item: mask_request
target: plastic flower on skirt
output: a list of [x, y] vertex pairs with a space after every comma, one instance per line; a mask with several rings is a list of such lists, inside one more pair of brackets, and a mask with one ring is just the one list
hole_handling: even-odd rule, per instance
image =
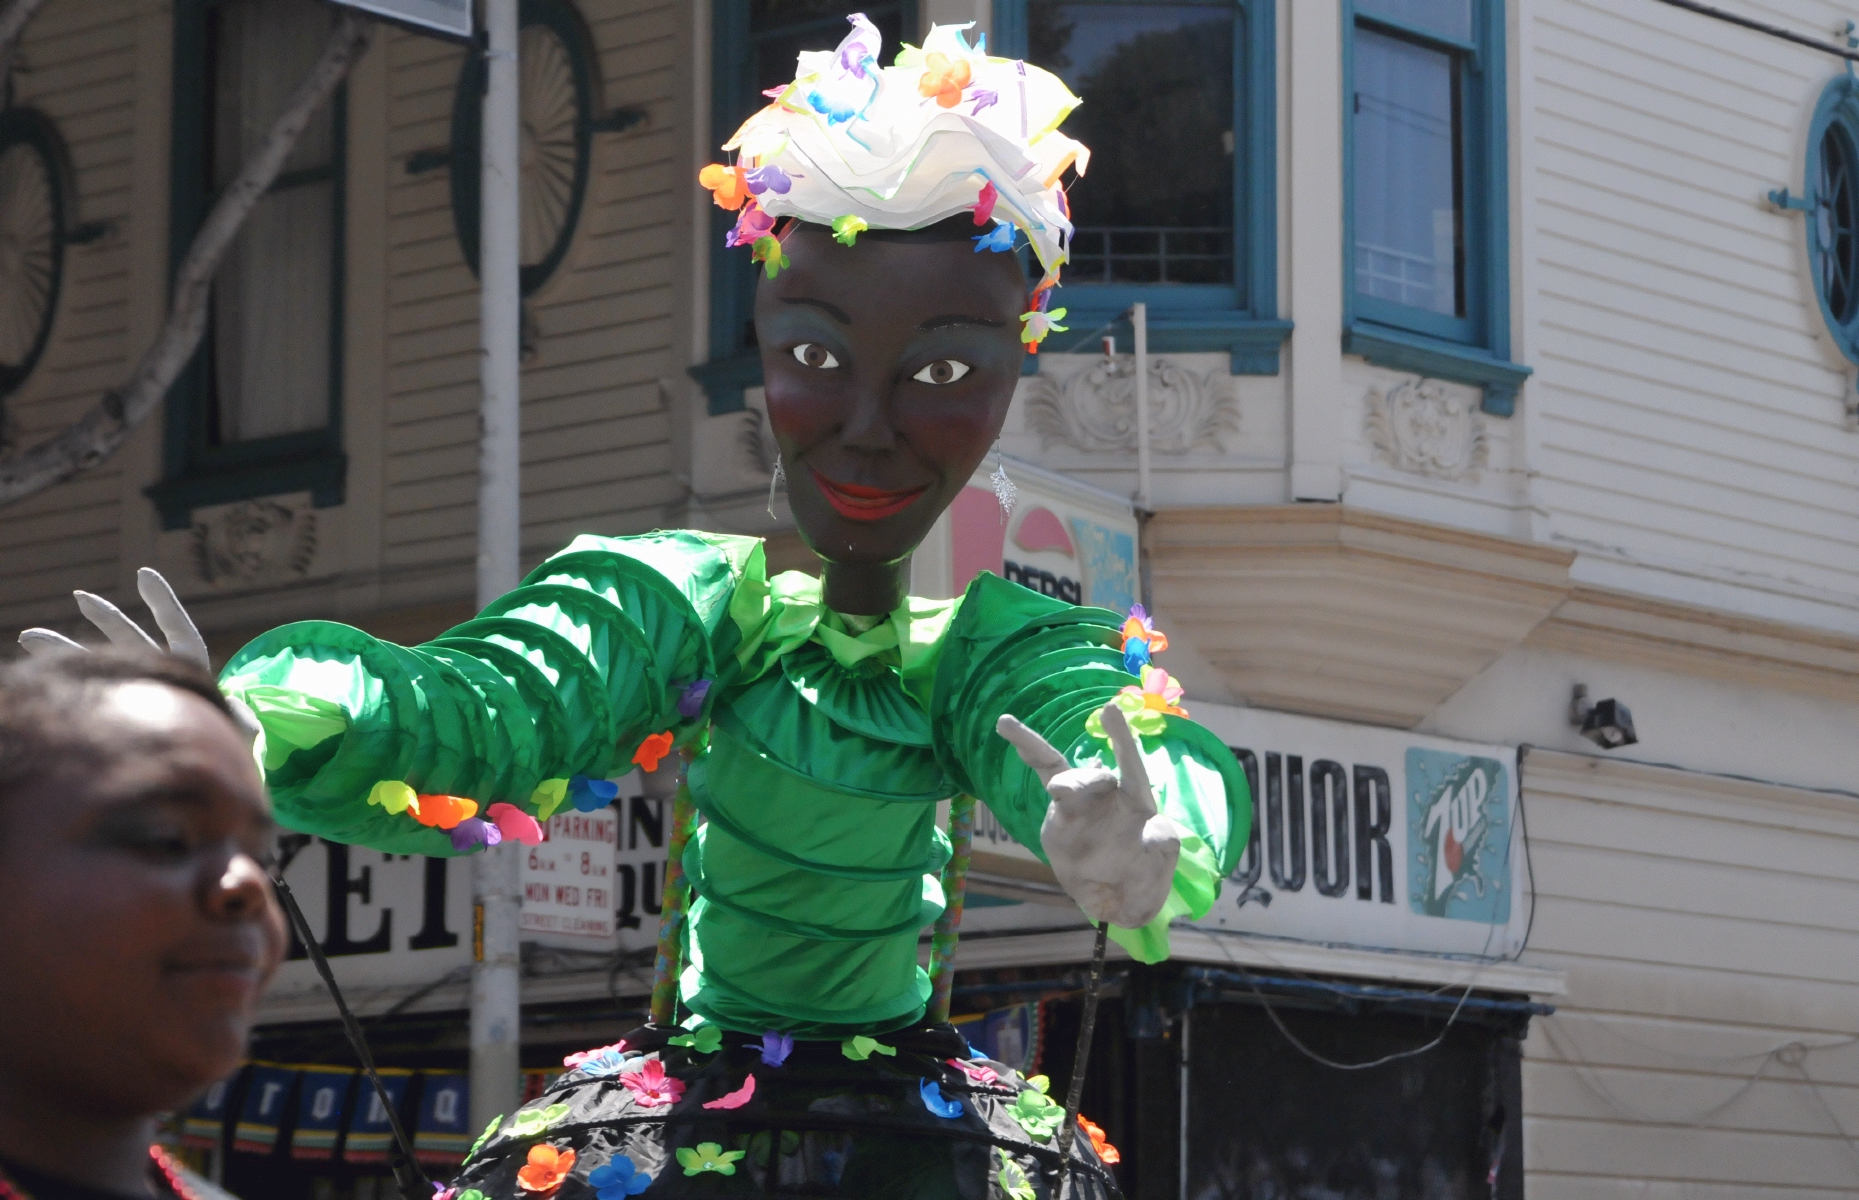
[[999, 1075], [990, 1067], [973, 1063], [966, 1063], [956, 1059], [948, 1059], [948, 1064], [961, 1072], [973, 1085], [991, 1085], [999, 1082]]
[[592, 1077], [610, 1078], [618, 1075], [625, 1069], [626, 1061], [622, 1055], [611, 1050], [607, 1050], [587, 1058], [578, 1064], [578, 1068], [585, 1074]]
[[675, 1035], [669, 1039], [669, 1045], [687, 1047], [697, 1053], [710, 1054], [715, 1053], [721, 1048], [722, 1032], [720, 1027], [713, 1025], [702, 1025], [692, 1031]]
[[512, 1123], [512, 1136], [520, 1138], [538, 1137], [567, 1117], [571, 1107], [564, 1103], [557, 1103], [541, 1109], [526, 1109], [518, 1112]]
[[517, 1182], [524, 1191], [540, 1194], [551, 1193], [558, 1189], [571, 1172], [576, 1160], [576, 1152], [571, 1149], [559, 1150], [545, 1143], [531, 1146], [526, 1164], [517, 1171]]
[[700, 185], [712, 191], [714, 204], [728, 211], [734, 211], [741, 208], [750, 195], [750, 187], [744, 168], [740, 165], [711, 164], [704, 167], [699, 174]]
[[1094, 1150], [1101, 1161], [1107, 1164], [1115, 1164], [1120, 1162], [1120, 1154], [1114, 1146], [1109, 1143], [1104, 1130], [1080, 1113], [1077, 1118], [1080, 1127], [1089, 1137]]
[[710, 1172], [731, 1176], [736, 1172], [735, 1162], [747, 1156], [745, 1151], [723, 1151], [720, 1143], [706, 1142], [694, 1148], [684, 1147], [677, 1149], [676, 1156], [688, 1177]]
[[620, 1153], [588, 1175], [588, 1181], [596, 1190], [597, 1200], [620, 1200], [643, 1192], [653, 1182], [653, 1177], [638, 1171], [636, 1165], [629, 1156]]
[[563, 1062], [564, 1067], [575, 1068], [590, 1060], [610, 1054], [623, 1054], [627, 1049], [627, 1043], [622, 1040], [612, 1044], [574, 1053], [564, 1057]]
[[1008, 1114], [1025, 1129], [1030, 1137], [1037, 1141], [1050, 1141], [1064, 1118], [1064, 1109], [1037, 1085], [1045, 1081], [1042, 1075], [1028, 1081], [1032, 1086], [1019, 1092], [1013, 1104], [1007, 1110]]
[[643, 1061], [639, 1071], [626, 1073], [620, 1076], [620, 1082], [633, 1092], [636, 1103], [642, 1107], [659, 1107], [673, 1105], [681, 1098], [686, 1085], [680, 1080], [667, 1076], [661, 1063], [655, 1059]]
[[500, 1114], [492, 1119], [472, 1145], [469, 1150], [466, 1157], [467, 1161], [476, 1156], [485, 1143], [489, 1141], [503, 1121], [503, 1115]]
[[922, 1079], [920, 1083], [920, 1094], [926, 1109], [935, 1116], [947, 1119], [960, 1118], [963, 1114], [964, 1108], [961, 1102], [944, 1097], [939, 1084], [934, 1080]]
[[[1185, 690], [1161, 668], [1145, 664], [1141, 669], [1141, 686], [1125, 687], [1112, 701], [1124, 713], [1132, 730], [1142, 736], [1158, 736], [1165, 730], [1164, 715], [1188, 716], [1188, 711], [1178, 705]], [[1108, 742], [1099, 710], [1092, 713], [1086, 722], [1087, 732], [1100, 740]]]
[[792, 1052], [794, 1044], [792, 1036], [784, 1032], [776, 1031], [768, 1031], [763, 1034], [762, 1039], [761, 1060], [766, 1066], [781, 1067]]
[[1010, 1200], [1035, 1200], [1036, 1193], [1024, 1171], [1005, 1149], [997, 1147], [1000, 1160], [999, 1184]]

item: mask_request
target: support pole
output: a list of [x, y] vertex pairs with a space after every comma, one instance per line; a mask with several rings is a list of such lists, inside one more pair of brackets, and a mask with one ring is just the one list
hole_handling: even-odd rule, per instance
[[946, 907], [933, 927], [931, 957], [932, 992], [925, 1019], [931, 1025], [948, 1022], [950, 1015], [956, 951], [965, 903], [966, 881], [971, 861], [976, 802], [974, 797], [964, 794], [951, 800], [949, 833], [953, 854], [944, 869], [942, 881]]
[[1148, 382], [1148, 354], [1146, 304], [1140, 302], [1132, 305], [1131, 318], [1134, 334], [1135, 403], [1136, 409], [1138, 461], [1138, 487], [1135, 499], [1138, 509], [1148, 510], [1151, 506], [1151, 451]]
[[[480, 610], [519, 583], [520, 518], [519, 379], [520, 374], [518, 0], [484, 0], [487, 81], [482, 114], [480, 245], [481, 323], [481, 422], [477, 594]], [[513, 840], [474, 857], [474, 951], [470, 1019], [470, 1109], [473, 1134], [499, 1115], [509, 1113], [520, 1104], [520, 870], [524, 848]]]

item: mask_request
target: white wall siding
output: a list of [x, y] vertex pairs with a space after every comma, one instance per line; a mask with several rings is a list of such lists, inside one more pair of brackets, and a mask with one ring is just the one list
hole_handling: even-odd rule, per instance
[[[1535, 429], [1530, 463], [1551, 538], [1606, 558], [1748, 581], [1772, 592], [1854, 602], [1859, 593], [1859, 437], [1843, 421], [1851, 374], [1825, 334], [1807, 270], [1801, 214], [1778, 212], [1763, 199], [1772, 187], [1800, 187], [1802, 147], [1819, 89], [1841, 69], [1837, 60], [1693, 14], [1656, 5], [1537, 0], [1523, 4], [1532, 76], [1520, 160], [1534, 199], [1534, 290], [1523, 296], [1537, 373], [1526, 393]], [[1832, 4], [1798, 3], [1782, 7], [1744, 4], [1740, 10], [1819, 36], [1845, 18]], [[1759, 612], [1766, 602], [1754, 593], [1741, 602]]]

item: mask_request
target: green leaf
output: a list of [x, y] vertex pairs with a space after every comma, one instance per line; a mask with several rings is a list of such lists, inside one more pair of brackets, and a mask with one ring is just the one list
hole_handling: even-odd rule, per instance
[[475, 1157], [483, 1146], [493, 1135], [503, 1120], [503, 1115], [499, 1114], [490, 1121], [481, 1134], [472, 1145], [467, 1155], [467, 1159]]
[[524, 1138], [540, 1136], [568, 1115], [571, 1107], [563, 1102], [539, 1110], [531, 1109], [520, 1111], [512, 1123], [512, 1136]]
[[669, 1045], [687, 1047], [697, 1052], [708, 1054], [715, 1053], [721, 1048], [722, 1034], [720, 1027], [712, 1025], [705, 1025], [689, 1033], [681, 1034], [669, 1039]]
[[895, 1047], [885, 1045], [863, 1035], [857, 1035], [842, 1043], [842, 1054], [853, 1061], [866, 1061], [874, 1053], [895, 1057], [897, 1052]]

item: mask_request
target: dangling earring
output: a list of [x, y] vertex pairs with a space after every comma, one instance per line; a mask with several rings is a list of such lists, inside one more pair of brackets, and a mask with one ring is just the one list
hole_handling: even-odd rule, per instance
[[773, 508], [773, 502], [776, 493], [777, 487], [785, 485], [786, 477], [781, 455], [777, 452], [772, 471], [769, 489], [767, 508], [768, 514], [772, 520], [778, 519]]
[[1002, 511], [1001, 521], [1004, 526], [1015, 505], [1017, 496], [1017, 487], [1007, 475], [1004, 465], [1004, 459], [999, 455], [998, 443], [995, 450], [997, 463], [994, 471], [990, 477], [990, 484]]

